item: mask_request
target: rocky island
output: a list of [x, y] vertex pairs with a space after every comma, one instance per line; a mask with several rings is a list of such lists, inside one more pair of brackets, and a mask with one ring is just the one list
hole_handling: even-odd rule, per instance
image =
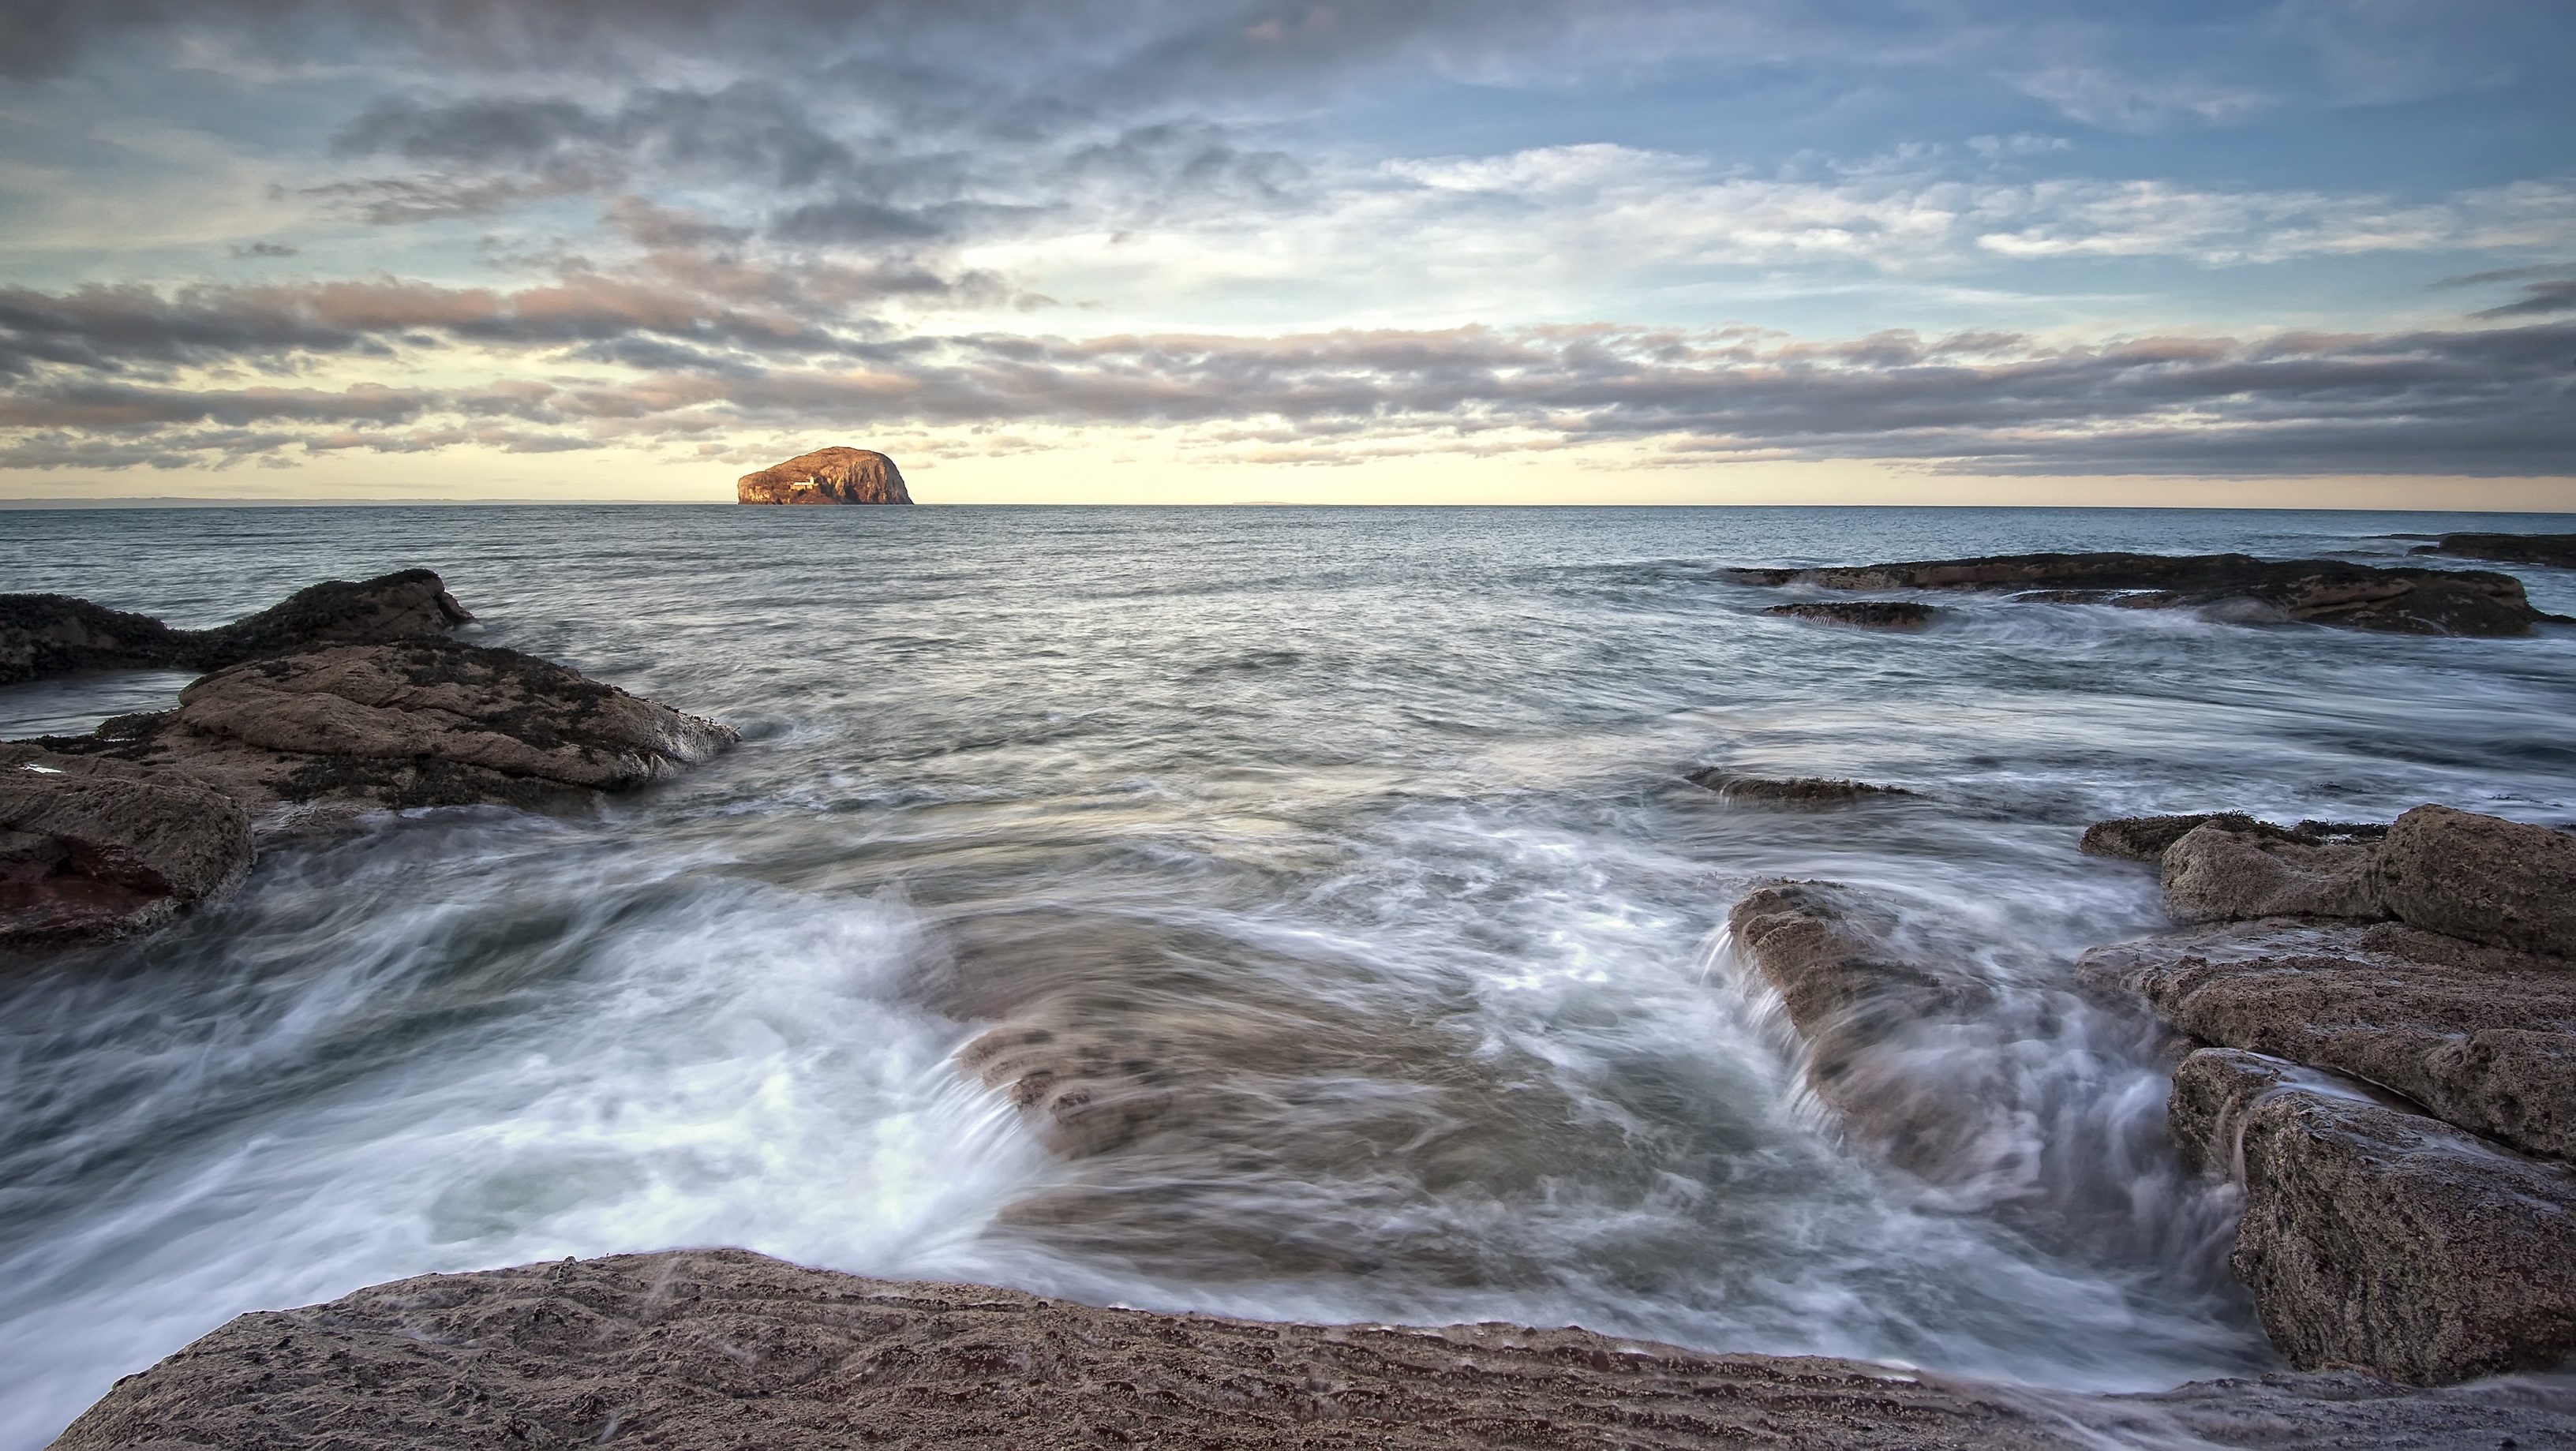
[[836, 445], [804, 454], [737, 480], [737, 497], [740, 504], [799, 505], [908, 505], [913, 503], [896, 463], [883, 453]]

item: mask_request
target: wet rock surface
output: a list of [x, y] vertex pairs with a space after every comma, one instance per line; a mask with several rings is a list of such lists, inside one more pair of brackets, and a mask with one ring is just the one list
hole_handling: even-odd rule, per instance
[[898, 468], [888, 456], [873, 451], [836, 445], [804, 454], [767, 469], [741, 477], [736, 484], [739, 504], [794, 505], [908, 505], [913, 502]]
[[520, 652], [435, 639], [393, 645], [345, 646], [252, 661], [213, 673], [186, 687], [177, 711], [113, 719], [91, 737], [48, 739], [54, 750], [118, 759], [173, 771], [206, 783], [257, 814], [282, 806], [360, 811], [484, 803], [543, 810], [578, 809], [605, 793], [668, 778], [739, 739], [729, 727], [682, 713]]
[[1936, 1182], [1972, 1178], [1988, 1168], [1986, 1146], [2011, 1136], [1994, 1132], [2018, 1109], [1999, 1055], [1932, 1052], [1919, 1058], [1909, 1050], [1937, 1038], [1942, 1049], [1956, 1050], [1963, 1035], [2006, 1032], [1993, 1018], [1993, 988], [1962, 969], [1931, 960], [1916, 945], [1900, 940], [1896, 918], [1850, 885], [1805, 880], [1763, 885], [1739, 900], [1729, 915], [1728, 930], [1742, 953], [1776, 991], [1804, 1052], [1807, 1083], [1859, 1143], [1900, 1167]]
[[186, 908], [229, 890], [246, 875], [254, 858], [249, 819], [231, 800], [189, 778], [121, 763], [61, 755], [26, 745], [0, 745], [0, 947], [52, 945], [128, 935], [161, 926]]
[[2240, 1179], [2247, 1197], [2231, 1261], [2252, 1291], [2274, 1345], [2296, 1366], [2361, 1365], [2399, 1381], [2432, 1384], [2559, 1365], [2576, 1352], [2576, 1169], [2498, 1150], [2476, 1136], [2350, 1085], [2261, 1054], [2209, 1048], [2195, 1053], [2178, 1069], [2172, 1105], [2175, 1134], [2193, 1156]]
[[1776, 778], [1756, 776], [1721, 767], [1712, 767], [1687, 774], [1685, 779], [1714, 792], [1731, 803], [1792, 807], [1828, 807], [1868, 801], [1919, 797], [1919, 793], [1900, 788], [1838, 778]]
[[159, 620], [60, 595], [0, 595], [0, 685], [73, 670], [136, 668], [214, 669], [261, 656], [350, 643], [376, 643], [440, 635], [473, 617], [449, 595], [436, 572], [416, 568], [361, 582], [329, 581], [304, 589], [278, 605], [225, 626], [201, 631], [171, 629]]
[[2576, 1158], [2576, 965], [2560, 959], [2492, 952], [2450, 955], [2423, 934], [2389, 924], [2374, 928], [2278, 920], [2229, 926], [2095, 950], [2079, 968], [2090, 982], [2136, 993], [2197, 1042], [2264, 1053], [2382, 1084], [2456, 1125], [2528, 1152]]
[[2279, 1448], [2568, 1444], [2576, 1414], [2553, 1389], [2418, 1394], [2352, 1375], [2205, 1383], [2154, 1396], [2052, 1397], [1827, 1358], [1705, 1354], [1569, 1328], [1280, 1324], [1091, 1307], [982, 1286], [876, 1280], [791, 1265], [738, 1249], [623, 1256], [391, 1282], [307, 1309], [246, 1314], [119, 1385], [61, 1435], [56, 1451], [134, 1451], [181, 1446], [396, 1448], [575, 1444], [1019, 1447], [1134, 1444], [1226, 1448], [1742, 1447], [2034, 1451], [2143, 1436]]
[[2526, 563], [2576, 569], [2576, 534], [2451, 533], [2438, 536], [2435, 543], [2416, 546], [2410, 553], [2452, 556], [2502, 562]]
[[2381, 568], [2331, 561], [2268, 561], [2241, 554], [2178, 557], [2120, 553], [2017, 555], [1844, 567], [1734, 569], [1727, 574], [1742, 583], [1858, 591], [1913, 589], [2016, 591], [2016, 598], [2033, 602], [2104, 603], [2130, 608], [2205, 608], [2246, 623], [2301, 622], [2398, 633], [2477, 636], [2525, 636], [2535, 622], [2554, 619], [2530, 606], [2520, 581], [2498, 572], [2400, 567]]
[[1937, 608], [1916, 601], [1803, 602], [1769, 607], [1761, 613], [1816, 622], [1880, 629], [1911, 629], [1929, 624], [1939, 612]]
[[2170, 910], [2203, 926], [2087, 953], [2078, 975], [2096, 990], [2137, 995], [2202, 1049], [2177, 1074], [2168, 1112], [2186, 1154], [2247, 1189], [2234, 1257], [2276, 1345], [2301, 1367], [2350, 1362], [2405, 1381], [2434, 1382], [2558, 1363], [2576, 1351], [2576, 1178], [2563, 1160], [2576, 1156], [2576, 963], [2558, 950], [2576, 939], [2576, 836], [2429, 804], [2382, 830], [2315, 822], [2288, 829], [2237, 816], [2138, 818], [2088, 829], [2085, 850], [2158, 862]]

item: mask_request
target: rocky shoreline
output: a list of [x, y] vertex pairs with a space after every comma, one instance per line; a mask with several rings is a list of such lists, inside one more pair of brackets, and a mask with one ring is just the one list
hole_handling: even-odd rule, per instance
[[[1829, 1358], [1713, 1355], [1571, 1328], [1284, 1324], [1084, 1306], [991, 1287], [876, 1281], [725, 1249], [685, 1250], [395, 1281], [316, 1307], [245, 1315], [119, 1385], [63, 1434], [56, 1447], [643, 1445], [1737, 1446], [2576, 1446], [2576, 1382], [2489, 1379], [2562, 1370], [2576, 1345], [2576, 835], [2427, 804], [2390, 823], [2272, 822], [2227, 812], [2097, 822], [2082, 835], [2087, 854], [2153, 865], [2176, 932], [2095, 949], [2078, 966], [2081, 990], [2168, 1024], [2176, 1052], [2167, 1116], [2183, 1161], [2242, 1196], [2232, 1262], [2291, 1373], [2131, 1397], [2041, 1393]], [[317, 586], [236, 625], [192, 633], [60, 596], [0, 596], [0, 669], [201, 668], [174, 710], [112, 720], [90, 735], [0, 745], [0, 946], [46, 947], [155, 930], [243, 881], [263, 840], [341, 828], [372, 811], [478, 803], [573, 812], [709, 759], [734, 732], [533, 657], [446, 638], [470, 617], [429, 570]], [[1174, 1210], [1120, 1200], [1121, 1151], [1153, 1135], [1242, 1139], [1263, 1072], [1314, 1073], [1341, 1041], [1329, 1023], [1293, 1041], [1187, 1017], [1139, 1018], [1122, 949], [1029, 915], [952, 932], [955, 962], [919, 990], [948, 1016], [999, 1022], [958, 1054], [958, 1073], [1008, 1098], [1077, 1177], [1013, 1211], [1024, 1221]], [[1917, 955], [1892, 913], [1849, 884], [1774, 880], [1733, 904], [1726, 938], [1777, 995], [1809, 1087], [1856, 1147], [1934, 1185], [1969, 1177], [2008, 1091], [1906, 1048], [1930, 1037], [1962, 1043], [1992, 1026], [1992, 988]], [[2210, 558], [2058, 555], [1740, 574], [1754, 584], [1832, 589], [2017, 589], [2019, 599], [2215, 609], [2224, 617], [2424, 634], [2518, 635], [2545, 621], [2507, 575]], [[1689, 775], [1728, 809], [1903, 811], [1923, 794], [1854, 780], [1765, 778], [1713, 766]], [[1901, 600], [1787, 604], [1765, 613], [1887, 629], [1928, 624], [1939, 608]]]
[[609, 793], [667, 778], [738, 740], [731, 728], [631, 695], [550, 660], [444, 638], [471, 617], [430, 570], [410, 570], [359, 583], [326, 581], [269, 610], [216, 630], [186, 631], [63, 596], [0, 596], [0, 666], [28, 676], [98, 668], [205, 667], [174, 710], [112, 718], [90, 734], [0, 744], [0, 948], [58, 946], [152, 931], [246, 878], [261, 840], [341, 828], [374, 811], [489, 803], [539, 811], [582, 811]]

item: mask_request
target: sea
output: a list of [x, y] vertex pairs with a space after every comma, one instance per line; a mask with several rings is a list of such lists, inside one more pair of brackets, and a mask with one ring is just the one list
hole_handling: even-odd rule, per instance
[[[223, 623], [315, 582], [427, 565], [477, 617], [460, 638], [526, 651], [742, 730], [741, 745], [693, 773], [568, 819], [472, 807], [387, 814], [345, 837], [273, 844], [242, 891], [148, 939], [0, 963], [0, 1449], [33, 1451], [112, 1384], [242, 1312], [314, 1303], [405, 1275], [718, 1244], [871, 1276], [1000, 1284], [1091, 1303], [1323, 1322], [1566, 1324], [1708, 1350], [1831, 1354], [2054, 1390], [2143, 1390], [2280, 1368], [2227, 1264], [2233, 1193], [2181, 1170], [2163, 1127], [2173, 1043], [2138, 1007], [2087, 997], [2073, 973], [2084, 950], [2167, 928], [2151, 868], [2077, 852], [2088, 821], [2191, 809], [2379, 822], [2428, 800], [2553, 826], [2576, 819], [2576, 627], [2502, 640], [2412, 637], [1965, 595], [1923, 631], [1862, 631], [1763, 615], [1787, 595], [1730, 581], [1728, 566], [1871, 562], [2055, 549], [2393, 560], [2440, 530], [2576, 531], [2571, 515], [1880, 508], [748, 508], [603, 505], [23, 511], [0, 514], [0, 591], [66, 593], [193, 627]], [[1991, 1011], [1914, 1050], [1922, 1080], [1972, 1086], [1989, 1108], [1971, 1161], [1927, 1178], [1867, 1151], [1812, 1097], [1776, 997], [1727, 939], [1728, 909], [1760, 882], [1841, 881], [1893, 913], [1905, 942], [1990, 989]], [[1006, 1095], [959, 1070], [961, 1048], [1033, 1014], [1078, 1028], [1173, 1084], [1167, 1117], [1107, 1151], [1067, 1159]], [[86, 731], [107, 715], [170, 706], [185, 675], [132, 671], [0, 689], [0, 739]], [[1684, 778], [1703, 768], [1858, 779], [1916, 793], [1815, 812], [1724, 799]], [[2576, 615], [2576, 572], [2505, 565], [2544, 609]]]

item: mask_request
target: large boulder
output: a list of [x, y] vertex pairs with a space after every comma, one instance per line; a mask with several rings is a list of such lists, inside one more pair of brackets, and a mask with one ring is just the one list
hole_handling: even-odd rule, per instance
[[2215, 607], [2221, 615], [2249, 622], [2302, 622], [2412, 634], [2487, 636], [2526, 636], [2537, 621], [2555, 619], [2532, 608], [2518, 579], [2488, 571], [2374, 567], [2322, 560], [2268, 561], [2241, 554], [2178, 557], [2119, 553], [2017, 555], [1823, 568], [1758, 568], [1730, 570], [1729, 577], [1748, 584], [1876, 592], [1896, 589], [2009, 590], [2037, 602], [2097, 602], [2132, 608]]
[[2212, 1048], [2192, 1054], [2177, 1071], [2172, 1106], [2174, 1132], [2191, 1157], [2240, 1181], [2246, 1196], [2231, 1262], [2252, 1291], [2268, 1335], [2293, 1365], [2304, 1369], [2347, 1364], [2412, 1384], [2440, 1384], [2507, 1372], [2555, 1368], [2576, 1353], [2576, 1169], [2501, 1151], [2448, 1124], [2378, 1099], [2367, 1089], [2254, 1053]]
[[2391, 828], [2376, 858], [2377, 890], [2390, 912], [2408, 923], [2435, 932], [2510, 949], [2576, 958], [2576, 835], [2430, 804], [2406, 812]]
[[2576, 966], [2552, 959], [2466, 946], [2392, 924], [2366, 928], [2276, 920], [2195, 931], [2094, 950], [2078, 968], [2088, 983], [2138, 994], [2176, 1027], [2201, 1043], [2254, 1051], [2380, 1083], [2460, 1127], [2529, 1152], [2576, 1158]]
[[2251, 830], [2212, 820], [2178, 837], [2160, 856], [2160, 878], [2168, 911], [2181, 922], [2235, 921], [2285, 915], [2367, 918], [2385, 917], [2374, 871], [2376, 844], [2363, 842], [2308, 841], [2256, 823]]
[[253, 862], [253, 842], [248, 818], [229, 799], [185, 777], [120, 762], [58, 754], [30, 746], [0, 744], [0, 946], [62, 945], [130, 934], [161, 926], [181, 911], [237, 885]]
[[277, 606], [222, 627], [199, 631], [171, 629], [159, 620], [60, 595], [0, 595], [0, 684], [81, 669], [175, 668], [209, 670], [259, 656], [345, 643], [373, 643], [440, 635], [473, 617], [448, 594], [436, 572], [415, 568], [361, 582], [329, 581], [304, 589]]
[[808, 505], [912, 504], [904, 480], [893, 461], [881, 453], [836, 445], [804, 454], [767, 469], [741, 477], [737, 483], [738, 502], [743, 504]]
[[294, 819], [371, 810], [490, 802], [540, 810], [575, 809], [596, 801], [598, 795], [667, 778], [739, 739], [730, 728], [624, 692], [564, 666], [517, 652], [435, 639], [389, 645], [347, 646], [251, 661], [212, 673], [186, 688], [177, 711], [111, 720], [91, 737], [48, 740], [55, 750], [121, 759], [175, 771], [208, 784], [252, 811], [273, 817], [280, 807], [308, 808]]

